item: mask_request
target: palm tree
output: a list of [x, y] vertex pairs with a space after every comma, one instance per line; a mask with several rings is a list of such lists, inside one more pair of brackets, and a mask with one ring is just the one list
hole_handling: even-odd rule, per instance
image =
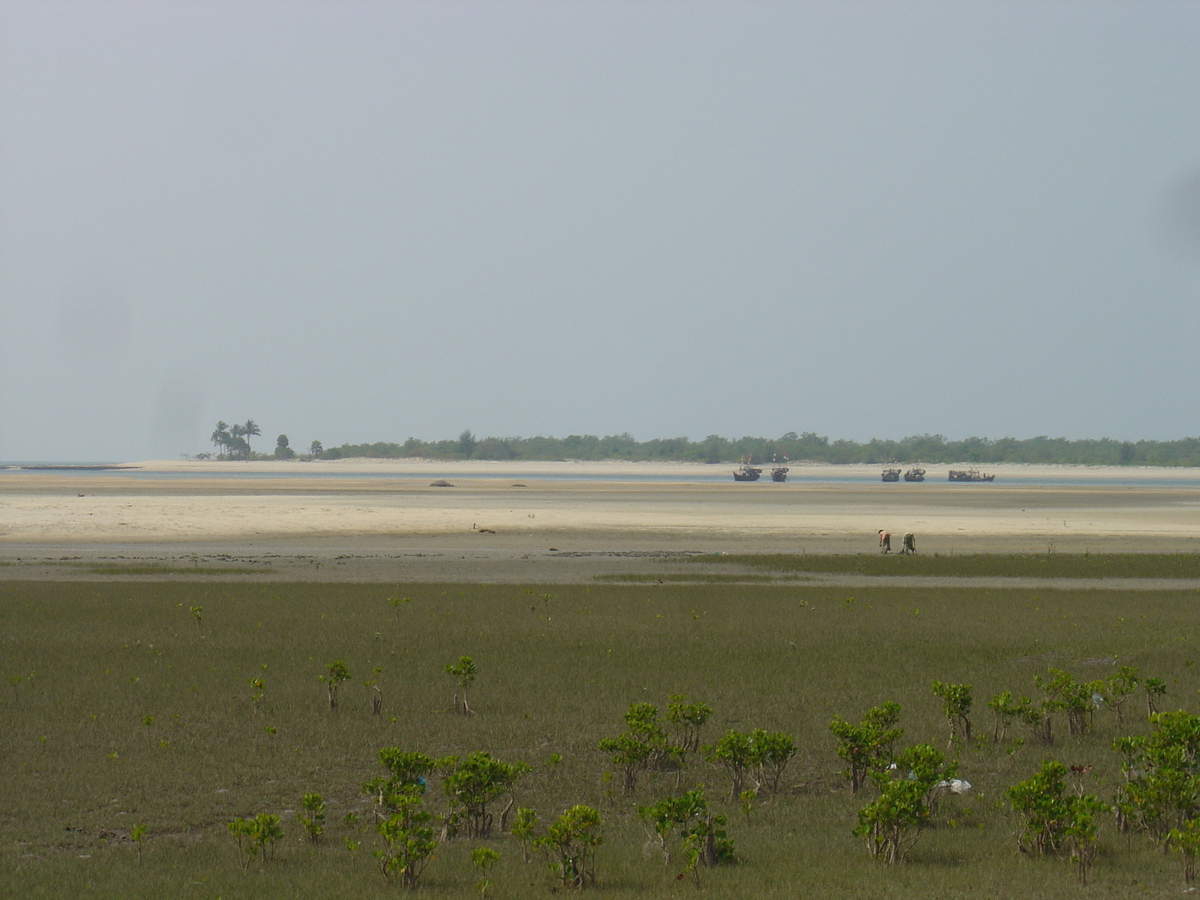
[[230, 440], [229, 426], [223, 421], [218, 421], [215, 429], [210, 439], [214, 446], [218, 448], [219, 455], [228, 447]]
[[243, 427], [243, 434], [246, 438], [246, 455], [248, 459], [252, 455], [248, 438], [251, 436], [257, 436], [261, 434], [259, 427], [252, 419], [248, 419]]
[[245, 427], [239, 424], [235, 424], [229, 428], [230, 435], [229, 446], [230, 446], [229, 457], [237, 457], [248, 458], [249, 454], [249, 443], [244, 439], [245, 431]]

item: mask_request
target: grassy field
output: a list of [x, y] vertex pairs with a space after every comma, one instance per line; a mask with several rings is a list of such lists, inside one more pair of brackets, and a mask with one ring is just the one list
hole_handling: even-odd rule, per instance
[[1200, 578], [1200, 554], [1067, 554], [1050, 552], [1042, 554], [904, 555], [900, 554], [838, 555], [801, 554], [726, 554], [693, 558], [693, 562], [714, 563], [757, 568], [776, 573], [843, 573], [872, 576], [893, 575], [962, 577], [1111, 578]]
[[[477, 749], [534, 766], [518, 786], [518, 804], [537, 808], [543, 823], [576, 802], [595, 806], [605, 820], [595, 897], [672, 897], [696, 890], [648, 852], [636, 806], [703, 784], [713, 807], [728, 815], [739, 863], [701, 872], [701, 894], [712, 897], [1158, 897], [1183, 891], [1181, 868], [1140, 834], [1121, 835], [1105, 820], [1091, 886], [1081, 888], [1068, 861], [1017, 855], [1017, 823], [1001, 799], [1006, 786], [1029, 777], [1044, 758], [1094, 766], [1092, 791], [1109, 798], [1121, 776], [1110, 742], [1120, 732], [1103, 712], [1092, 735], [1068, 738], [1060, 720], [1054, 746], [964, 749], [959, 774], [975, 786], [970, 796], [949, 798], [903, 866], [875, 864], [851, 831], [868, 796], [851, 797], [827, 726], [834, 714], [857, 721], [867, 708], [889, 699], [902, 703], [903, 745], [927, 741], [946, 748], [948, 731], [929, 684], [936, 679], [974, 685], [976, 733], [992, 730], [986, 700], [1002, 690], [1035, 696], [1034, 678], [1056, 666], [1083, 680], [1110, 676], [1117, 660], [1168, 683], [1163, 708], [1198, 710], [1200, 597], [1197, 592], [870, 588], [853, 590], [761, 584], [534, 586], [9, 582], [0, 584], [1, 686], [0, 895], [18, 897], [392, 897], [403, 890], [380, 876], [362, 781], [383, 773], [375, 755], [382, 746], [463, 756]], [[704, 762], [641, 779], [635, 797], [622, 797], [619, 776], [595, 743], [623, 731], [622, 713], [635, 700], [664, 705], [676, 693], [716, 711], [703, 736], [714, 741], [725, 729], [785, 731], [800, 745], [778, 795], [761, 794], [748, 818], [728, 798], [729, 777]], [[506, 834], [485, 842], [502, 853], [487, 896], [514, 899], [547, 893], [552, 883], [544, 861], [524, 862], [518, 842]], [[460, 839], [440, 847], [416, 894], [460, 898], [477, 892], [469, 851], [481, 842]], [[227, 821], [260, 812], [280, 813], [285, 834], [274, 860], [244, 872]], [[309, 790], [323, 794], [329, 814], [323, 841], [305, 842], [293, 813]], [[468, 718], [451, 710], [456, 685], [444, 667], [466, 653], [479, 666]], [[332, 660], [344, 660], [352, 674], [333, 713], [318, 678]], [[371, 715], [370, 679], [383, 687], [383, 715]], [[135, 823], [147, 827], [141, 859], [129, 836]], [[1133, 715], [1124, 732], [1146, 731], [1145, 718]], [[431, 783], [429, 806], [441, 810], [440, 790]], [[266, 685], [256, 703], [255, 677]]]

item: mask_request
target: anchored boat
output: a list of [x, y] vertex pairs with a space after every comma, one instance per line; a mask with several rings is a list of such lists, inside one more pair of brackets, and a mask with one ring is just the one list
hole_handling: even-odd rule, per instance
[[886, 482], [898, 482], [900, 479], [901, 469], [890, 467], [883, 469], [881, 476], [881, 481]]
[[733, 474], [734, 480], [738, 482], [750, 482], [757, 481], [760, 477], [762, 473], [762, 469], [751, 465], [747, 463], [743, 463], [738, 470], [735, 470]]
[[903, 477], [906, 482], [923, 482], [925, 479], [926, 469], [919, 467], [913, 467], [906, 471]]
[[976, 469], [972, 468], [965, 470], [949, 470], [948, 480], [952, 482], [993, 482], [996, 475], [983, 473]]

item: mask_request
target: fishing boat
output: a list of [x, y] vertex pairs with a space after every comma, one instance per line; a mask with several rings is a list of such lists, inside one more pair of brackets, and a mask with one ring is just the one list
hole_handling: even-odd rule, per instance
[[734, 480], [738, 482], [750, 482], [757, 481], [760, 477], [762, 473], [762, 469], [751, 465], [747, 463], [743, 463], [738, 470], [733, 471]]
[[972, 468], [965, 470], [949, 470], [948, 480], [952, 482], [993, 482], [996, 475], [983, 473], [976, 469]]
[[777, 455], [773, 457], [772, 463], [773, 467], [771, 473], [771, 477], [772, 481], [777, 483], [786, 482], [789, 469], [785, 464], [788, 461], [786, 456], [781, 460]]
[[881, 481], [886, 482], [897, 482], [900, 480], [901, 470], [900, 468], [893, 467], [883, 468], [881, 476]]
[[905, 472], [903, 477], [906, 482], [923, 482], [925, 479], [926, 469], [919, 467], [914, 467], [909, 469]]

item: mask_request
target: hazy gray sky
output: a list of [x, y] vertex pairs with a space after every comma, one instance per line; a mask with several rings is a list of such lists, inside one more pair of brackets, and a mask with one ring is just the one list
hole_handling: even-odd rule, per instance
[[295, 445], [478, 435], [777, 436], [793, 429], [861, 440], [914, 434], [1164, 438], [1200, 434], [1200, 3], [1192, 2], [584, 2], [69, 2], [0, 0], [0, 459], [135, 459], [204, 451], [216, 420], [259, 422], [266, 451], [284, 431]]

